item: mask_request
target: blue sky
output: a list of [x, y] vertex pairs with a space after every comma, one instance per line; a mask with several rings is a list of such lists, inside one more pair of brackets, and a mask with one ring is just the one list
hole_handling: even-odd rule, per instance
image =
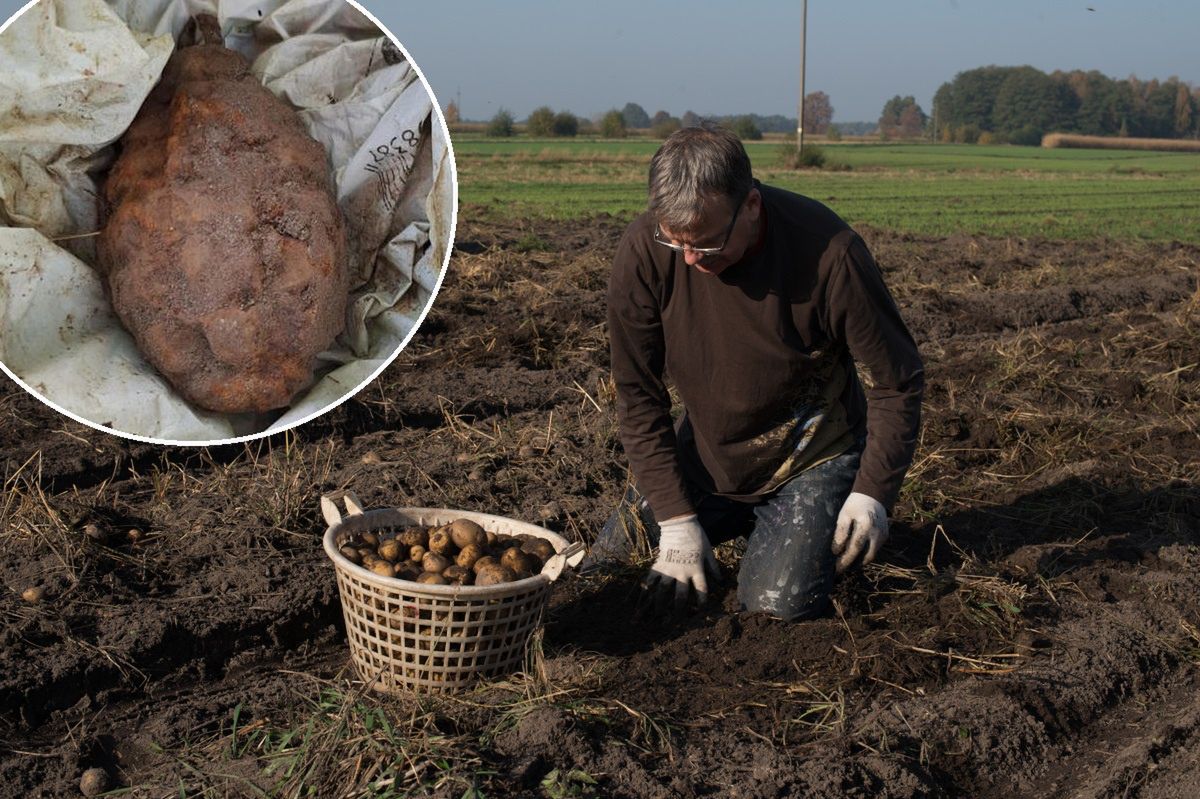
[[[800, 1], [762, 0], [744, 3], [652, 0], [606, 0], [594, 3], [563, 0], [427, 0], [421, 3], [392, 0], [365, 0], [364, 6], [397, 36], [426, 76], [443, 106], [458, 95], [467, 118], [487, 119], [502, 105], [521, 119], [540, 104], [589, 116], [635, 101], [652, 114], [660, 108], [678, 115], [689, 109], [701, 114], [750, 113], [795, 115], [799, 84]], [[829, 93], [837, 121], [874, 120], [891, 96], [912, 94], [927, 112], [936, 88], [960, 71], [989, 64], [1029, 64], [1048, 72], [1057, 69], [1096, 69], [1111, 77], [1178, 78], [1200, 85], [1200, 3], [1195, 0], [1079, 0], [1013, 0], [985, 3], [968, 0], [812, 0], [808, 5], [807, 90]], [[13, 0], [0, 0], [0, 15], [7, 18], [24, 4]]]

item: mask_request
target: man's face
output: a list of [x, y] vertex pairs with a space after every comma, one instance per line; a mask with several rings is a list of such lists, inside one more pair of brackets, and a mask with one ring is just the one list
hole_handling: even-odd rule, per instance
[[[743, 202], [736, 207], [726, 198], [720, 197], [707, 199], [694, 233], [676, 233], [660, 225], [661, 237], [665, 241], [685, 248], [681, 253], [686, 263], [705, 273], [717, 275], [740, 260], [757, 239], [760, 227], [761, 197], [757, 189], [752, 189]], [[719, 253], [697, 253], [693, 248], [701, 249], [721, 247]]]

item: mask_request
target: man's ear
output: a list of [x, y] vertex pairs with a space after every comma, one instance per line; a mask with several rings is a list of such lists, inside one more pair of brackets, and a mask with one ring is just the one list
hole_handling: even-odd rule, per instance
[[747, 208], [751, 215], [756, 216], [761, 211], [762, 203], [762, 198], [759, 189], [755, 187], [751, 189], [747, 196], [746, 202]]

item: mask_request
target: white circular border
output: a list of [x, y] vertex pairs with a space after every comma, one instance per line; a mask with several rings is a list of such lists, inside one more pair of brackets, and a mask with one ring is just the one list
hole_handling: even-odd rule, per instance
[[[248, 442], [287, 432], [331, 411], [353, 397], [382, 374], [408, 345], [432, 308], [447, 273], [456, 235], [459, 207], [459, 190], [456, 159], [451, 138], [440, 103], [422, 71], [396, 36], [356, 0], [338, 0], [354, 7], [372, 22], [398, 48], [417, 75], [432, 102], [434, 114], [441, 128], [449, 154], [452, 183], [451, 204], [453, 210], [443, 263], [430, 299], [409, 332], [383, 364], [356, 387], [325, 407], [282, 428], [237, 437], [201, 441], [191, 440], [158, 439], [134, 434], [97, 424], [61, 407], [29, 386], [0, 361], [0, 369], [27, 392], [49, 407], [79, 423], [106, 434], [145, 443], [168, 446], [207, 447]], [[41, 0], [32, 0], [0, 25], [0, 35], [20, 16]]]

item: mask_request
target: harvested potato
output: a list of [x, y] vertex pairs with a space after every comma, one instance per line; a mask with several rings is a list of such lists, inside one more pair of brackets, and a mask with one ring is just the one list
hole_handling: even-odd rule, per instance
[[[395, 539], [390, 539], [381, 542], [378, 547], [378, 553], [381, 558], [393, 563], [401, 559], [402, 545]], [[404, 550], [406, 556], [408, 550]]]
[[472, 570], [477, 574], [484, 568], [494, 565], [499, 565], [499, 562], [497, 558], [491, 555], [484, 555], [477, 560], [472, 566]]
[[516, 577], [516, 573], [511, 568], [498, 564], [483, 567], [476, 575], [475, 585], [482, 586], [495, 585], [513, 581]]
[[494, 547], [496, 543], [497, 535], [495, 532], [489, 530], [485, 531], [486, 539], [486, 547], [490, 549]]
[[468, 585], [474, 581], [474, 574], [470, 568], [456, 564], [452, 564], [445, 569], [442, 574], [451, 584]]
[[409, 560], [418, 563], [422, 562], [427, 551], [424, 545], [413, 545], [409, 551]]
[[121, 154], [110, 171], [103, 190], [105, 224], [97, 241], [98, 265], [114, 310], [149, 362], [194, 405], [222, 413], [265, 412], [286, 407], [312, 380], [315, 355], [329, 348], [344, 325], [350, 278], [345, 231], [324, 147], [309, 136], [297, 112], [262, 85], [243, 56], [223, 45], [218, 20], [205, 14], [191, 24], [121, 142]]
[[533, 562], [530, 558], [529, 554], [516, 547], [511, 547], [503, 552], [500, 558], [500, 564], [510, 569], [515, 572], [530, 572], [533, 568]]
[[482, 546], [486, 544], [487, 537], [483, 528], [475, 522], [467, 519], [458, 519], [450, 523], [448, 529], [454, 544], [461, 549], [471, 545]]
[[358, 535], [364, 546], [373, 547], [377, 547], [380, 542], [379, 537], [374, 532], [364, 531]]
[[37, 586], [32, 586], [22, 591], [21, 595], [23, 600], [31, 604], [37, 604], [44, 598], [45, 594], [44, 588]]
[[356, 565], [360, 565], [362, 562], [362, 558], [358, 550], [352, 546], [346, 545], [339, 548], [340, 554]]
[[539, 560], [543, 562], [547, 560], [556, 553], [552, 544], [548, 540], [541, 538], [534, 538], [522, 544], [521, 549], [530, 554], [536, 555]]
[[419, 546], [426, 547], [428, 542], [428, 536], [424, 528], [405, 528], [397, 537], [401, 544], [408, 547]]
[[459, 552], [456, 558], [455, 563], [459, 566], [469, 569], [473, 567], [476, 561], [483, 557], [484, 551], [478, 544], [468, 544]]
[[449, 559], [443, 555], [433, 552], [427, 552], [422, 560], [422, 566], [426, 572], [442, 573], [451, 563]]
[[446, 528], [439, 528], [429, 533], [429, 540], [428, 549], [432, 552], [442, 555], [448, 555], [455, 549], [455, 545], [450, 533]]
[[425, 571], [418, 576], [416, 582], [424, 584], [446, 585], [450, 583], [442, 574], [435, 572]]
[[395, 577], [395, 570], [393, 565], [385, 560], [376, 560], [370, 567], [371, 571], [378, 575], [388, 577]]
[[404, 580], [415, 581], [422, 572], [422, 569], [418, 565], [408, 561], [395, 565], [395, 577]]

